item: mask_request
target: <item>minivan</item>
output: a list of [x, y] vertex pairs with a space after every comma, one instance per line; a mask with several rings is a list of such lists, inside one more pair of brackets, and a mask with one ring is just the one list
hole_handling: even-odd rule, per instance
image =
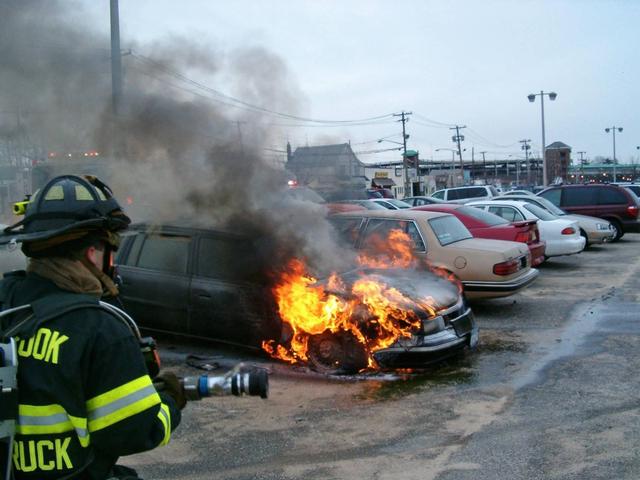
[[494, 186], [488, 185], [483, 185], [479, 186], [466, 186], [441, 189], [433, 193], [431, 197], [453, 203], [466, 203], [470, 201], [481, 200], [487, 200], [499, 195], [501, 195]]

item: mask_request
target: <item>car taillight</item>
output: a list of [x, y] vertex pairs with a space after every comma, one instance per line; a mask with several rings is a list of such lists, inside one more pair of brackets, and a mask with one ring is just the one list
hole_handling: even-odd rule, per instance
[[524, 232], [520, 231], [522, 232], [518, 232], [515, 238], [516, 243], [517, 242], [528, 243], [530, 239], [530, 235], [529, 232]]
[[627, 207], [627, 211], [630, 216], [636, 218], [637, 218], [639, 213], [639, 209], [638, 206], [634, 205], [631, 205]]
[[575, 234], [576, 230], [572, 227], [565, 227], [561, 232], [562, 235], [571, 235]]
[[493, 265], [493, 272], [494, 274], [503, 276], [512, 274], [517, 272], [519, 269], [520, 262], [516, 259], [504, 262]]

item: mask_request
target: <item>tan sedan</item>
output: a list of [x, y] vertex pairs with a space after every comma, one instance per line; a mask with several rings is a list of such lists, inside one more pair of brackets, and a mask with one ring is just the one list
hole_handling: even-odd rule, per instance
[[530, 266], [530, 255], [526, 243], [474, 238], [465, 226], [453, 215], [435, 212], [408, 210], [395, 210], [381, 211], [375, 210], [343, 213], [331, 216], [330, 220], [338, 232], [358, 249], [366, 249], [381, 236], [388, 237], [392, 230], [400, 230], [407, 234], [413, 243], [414, 253], [421, 257], [426, 258], [430, 265], [441, 268], [453, 274], [461, 281], [467, 298], [487, 298], [508, 296], [523, 289], [537, 278], [539, 272]]

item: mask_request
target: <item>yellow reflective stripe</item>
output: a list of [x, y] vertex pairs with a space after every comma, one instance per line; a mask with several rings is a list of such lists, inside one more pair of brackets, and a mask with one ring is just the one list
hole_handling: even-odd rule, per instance
[[168, 444], [170, 439], [171, 433], [171, 429], [170, 412], [168, 406], [163, 403], [160, 405], [160, 409], [158, 413], [158, 417], [163, 424], [164, 428], [164, 437], [160, 445], [164, 445]]
[[92, 411], [107, 405], [124, 397], [135, 391], [142, 389], [152, 384], [150, 377], [147, 374], [140, 377], [116, 388], [90, 399], [86, 402], [87, 410]]
[[87, 419], [85, 418], [69, 415], [61, 405], [55, 404], [40, 406], [20, 404], [18, 411], [18, 419], [16, 427], [17, 433], [24, 435], [54, 434], [75, 431], [79, 439], [80, 444], [84, 447], [88, 446], [90, 442], [89, 433], [87, 429]]
[[150, 377], [147, 375], [143, 376], [87, 401], [87, 406], [89, 421], [89, 431], [93, 432], [107, 427], [141, 412], [161, 403], [160, 398], [152, 384]]

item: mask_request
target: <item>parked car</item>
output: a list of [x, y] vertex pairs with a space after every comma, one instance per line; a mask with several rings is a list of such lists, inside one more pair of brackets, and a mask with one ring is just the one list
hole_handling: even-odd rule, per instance
[[444, 213], [402, 209], [398, 210], [355, 212], [338, 214], [330, 217], [331, 222], [346, 241], [353, 244], [356, 249], [365, 250], [381, 235], [388, 235], [391, 230], [398, 229], [406, 233], [412, 239], [415, 255], [425, 259], [432, 265], [452, 274], [461, 281], [465, 295], [469, 298], [483, 298], [502, 297], [511, 295], [523, 289], [537, 278], [539, 272], [531, 266], [529, 251], [525, 243], [475, 238], [456, 216]]
[[[334, 204], [355, 205], [360, 206], [358, 207], [363, 207], [368, 210], [387, 210], [387, 208], [379, 203], [369, 200], [343, 200], [335, 201]], [[331, 213], [337, 213], [336, 211]]]
[[545, 257], [569, 255], [580, 253], [586, 245], [586, 241], [580, 234], [578, 225], [576, 221], [562, 219], [531, 203], [511, 200], [494, 200], [481, 202], [473, 202], [467, 205], [480, 208], [502, 217], [509, 221], [537, 220], [541, 239], [545, 241]]
[[436, 191], [431, 196], [431, 197], [448, 202], [461, 203], [466, 203], [475, 200], [485, 200], [499, 195], [499, 191], [494, 186], [487, 185], [483, 186], [468, 186], [448, 188]]
[[518, 196], [527, 195], [532, 196], [536, 195], [532, 192], [527, 190], [511, 190], [509, 191], [503, 192], [501, 196]]
[[394, 194], [393, 194], [392, 190], [391, 190], [387, 188], [370, 188], [372, 189], [367, 189], [366, 191], [368, 198], [387, 198], [391, 199], [395, 198]]
[[402, 209], [407, 209], [412, 206], [401, 200], [394, 199], [390, 199], [384, 198], [386, 199], [371, 199], [370, 201], [381, 205], [387, 209], [393, 210]]
[[425, 196], [414, 196], [412, 197], [403, 198], [402, 201], [403, 201], [414, 207], [418, 206], [435, 204], [439, 204], [446, 203], [444, 200], [440, 200], [433, 197]]
[[[121, 297], [126, 309], [144, 329], [213, 340], [238, 345], [260, 348], [263, 341], [286, 343], [292, 331], [280, 317], [270, 286], [269, 275], [264, 266], [269, 254], [262, 249], [264, 239], [252, 238], [220, 230], [194, 228], [174, 225], [152, 226], [138, 224], [125, 234], [116, 261], [121, 283]], [[394, 287], [409, 299], [430, 296], [433, 310], [414, 311], [421, 321], [414, 334], [374, 353], [374, 357], [380, 366], [387, 368], [402, 367], [420, 367], [449, 356], [467, 347], [475, 347], [478, 337], [478, 329], [470, 309], [455, 284], [427, 272], [420, 272], [419, 279], [413, 271], [367, 269], [367, 273]], [[354, 370], [366, 367], [357, 351], [361, 344], [347, 341], [340, 333], [333, 336], [326, 333], [309, 337], [309, 365], [324, 372], [343, 369]], [[363, 274], [360, 269], [340, 273], [340, 278], [346, 285]], [[359, 321], [375, 323], [379, 320], [359, 317]]]
[[541, 241], [536, 220], [530, 220], [515, 222], [510, 222], [499, 216], [477, 208], [466, 205], [452, 204], [436, 204], [412, 208], [416, 210], [432, 211], [452, 214], [462, 222], [476, 238], [484, 238], [522, 242], [528, 245], [531, 256], [531, 265], [534, 267], [544, 262], [545, 258], [545, 242]]
[[514, 195], [509, 196], [504, 196], [496, 197], [491, 200], [511, 200], [522, 201], [536, 205], [541, 208], [548, 211], [552, 214], [567, 220], [573, 220], [577, 222], [580, 228], [580, 233], [586, 240], [587, 246], [591, 244], [600, 244], [612, 241], [615, 236], [615, 232], [612, 227], [610, 222], [600, 218], [582, 215], [576, 215], [568, 214], [563, 210], [556, 206], [545, 198], [535, 195], [524, 195], [520, 196]]
[[610, 222], [615, 232], [615, 237], [613, 241], [617, 241], [626, 233], [640, 233], [639, 206], [632, 194], [620, 186], [609, 184], [576, 184], [572, 185], [554, 185], [542, 191], [538, 195], [548, 200], [555, 205], [572, 214], [579, 214], [602, 218]]

